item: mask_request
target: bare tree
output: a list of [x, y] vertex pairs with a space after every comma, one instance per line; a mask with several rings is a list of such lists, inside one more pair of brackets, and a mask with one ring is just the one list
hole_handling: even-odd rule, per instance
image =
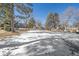
[[61, 20], [63, 20], [60, 22], [64, 23], [62, 25], [64, 26], [64, 30], [67, 30], [67, 27], [73, 26], [73, 22], [75, 21], [72, 21], [76, 19], [74, 19], [75, 15], [75, 8], [71, 7], [69, 7], [63, 12], [65, 13], [61, 15], [63, 15]]

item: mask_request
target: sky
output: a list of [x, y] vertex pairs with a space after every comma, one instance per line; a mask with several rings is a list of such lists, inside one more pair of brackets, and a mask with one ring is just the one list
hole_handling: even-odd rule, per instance
[[62, 14], [65, 10], [69, 7], [79, 8], [79, 4], [77, 3], [33, 3], [33, 15], [35, 19], [40, 21], [40, 23], [41, 21], [43, 25], [44, 24], [46, 20], [46, 18], [49, 12]]

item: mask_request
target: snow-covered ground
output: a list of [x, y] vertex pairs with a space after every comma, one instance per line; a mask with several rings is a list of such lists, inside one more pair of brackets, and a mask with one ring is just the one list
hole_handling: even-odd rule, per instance
[[[44, 56], [42, 55], [49, 56], [47, 55], [51, 56], [58, 55], [58, 56], [63, 55], [67, 55], [65, 56], [70, 55], [79, 55], [78, 50], [79, 49], [77, 49], [79, 45], [79, 34], [73, 33], [65, 33], [61, 32], [63, 33], [59, 32], [52, 32], [43, 30], [39, 31], [41, 30], [33, 30], [26, 32], [19, 35], [20, 36], [15, 36], [3, 38], [5, 40], [1, 41], [0, 42], [0, 55], [3, 56], [25, 56], [23, 55], [27, 56], [28, 55], [33, 55], [31, 56], [35, 55], [35, 56], [39, 55]], [[77, 47], [77, 48], [73, 47], [73, 45], [74, 43]], [[71, 51], [73, 50], [77, 50], [77, 52]], [[70, 46], [66, 45], [68, 44], [72, 45]], [[70, 42], [72, 43], [69, 43]], [[72, 53], [73, 52], [75, 53]]]

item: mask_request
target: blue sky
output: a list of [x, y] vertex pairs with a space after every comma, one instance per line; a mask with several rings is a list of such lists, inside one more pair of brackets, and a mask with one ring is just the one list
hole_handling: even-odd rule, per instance
[[39, 20], [44, 24], [46, 20], [46, 18], [49, 12], [56, 13], [54, 12], [61, 14], [65, 11], [66, 8], [70, 7], [79, 8], [79, 4], [77, 3], [33, 3], [33, 15], [36, 20]]

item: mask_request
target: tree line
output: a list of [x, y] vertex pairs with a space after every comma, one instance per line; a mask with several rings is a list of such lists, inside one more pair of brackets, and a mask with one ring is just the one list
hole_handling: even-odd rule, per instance
[[[63, 30], [63, 31], [67, 29], [69, 27], [75, 27], [79, 29], [79, 9], [77, 8], [69, 7], [60, 15], [59, 13], [55, 13], [49, 12], [46, 19], [45, 25], [41, 25], [43, 24], [39, 21], [36, 21], [32, 15], [33, 10], [32, 6], [33, 8], [33, 5], [29, 3], [30, 4], [26, 3], [27, 4], [17, 3], [18, 4], [14, 3], [0, 3], [0, 28], [4, 30], [9, 31], [15, 32], [16, 30], [16, 28], [26, 28], [35, 29], [39, 29], [43, 30], [41, 29], [48, 30], [55, 30], [53, 29], [58, 30]], [[21, 21], [24, 21], [22, 24]]]

